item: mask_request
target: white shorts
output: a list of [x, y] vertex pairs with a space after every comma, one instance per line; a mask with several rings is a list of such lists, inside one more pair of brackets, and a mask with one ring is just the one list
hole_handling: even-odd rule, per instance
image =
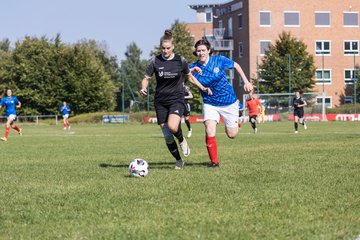
[[224, 106], [214, 106], [207, 104], [203, 104], [204, 121], [209, 120], [214, 120], [218, 122], [219, 124], [220, 120], [220, 115], [223, 119], [226, 127], [233, 128], [238, 128], [239, 111], [238, 102], [237, 100], [236, 102], [230, 105]]
[[17, 116], [14, 114], [10, 114], [7, 118], [7, 120], [11, 120], [11, 121], [15, 120]]
[[65, 119], [69, 118], [69, 114], [64, 114], [66, 115], [62, 115], [63, 119]]

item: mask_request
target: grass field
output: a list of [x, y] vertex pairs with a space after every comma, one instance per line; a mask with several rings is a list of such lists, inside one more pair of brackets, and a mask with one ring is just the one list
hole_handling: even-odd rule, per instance
[[[348, 239], [355, 240], [360, 234], [360, 124], [347, 122], [309, 123], [309, 129], [298, 134], [293, 134], [293, 124], [289, 122], [259, 124], [258, 135], [252, 134], [249, 124], [245, 124], [236, 140], [227, 139], [223, 131], [223, 125], [219, 125], [217, 138], [221, 165], [220, 169], [208, 169], [204, 164], [209, 161], [204, 142], [203, 125], [193, 123], [193, 135], [189, 142], [192, 152], [184, 169], [174, 171], [174, 161], [168, 152], [159, 128], [154, 124], [104, 125], [74, 125], [70, 131], [65, 131], [59, 126], [23, 126], [25, 136], [19, 137], [12, 131], [7, 142], [0, 142], [0, 239]], [[148, 176], [144, 178], [129, 178], [127, 170], [129, 162], [136, 157], [145, 158], [149, 163], [151, 168]]]

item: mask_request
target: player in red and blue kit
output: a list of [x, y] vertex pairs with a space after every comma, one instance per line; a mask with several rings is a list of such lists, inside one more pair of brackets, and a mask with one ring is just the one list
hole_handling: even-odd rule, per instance
[[16, 119], [16, 108], [20, 108], [21, 107], [21, 103], [16, 97], [12, 96], [12, 90], [7, 88], [6, 93], [7, 97], [2, 98], [0, 104], [0, 108], [4, 107], [5, 105], [6, 111], [6, 116], [7, 120], [6, 125], [6, 129], [5, 134], [3, 138], [0, 139], [3, 141], [7, 141], [10, 129], [10, 125], [14, 130], [16, 130], [21, 137], [22, 133], [22, 129], [13, 123]]
[[226, 73], [226, 69], [235, 69], [240, 75], [244, 83], [244, 87], [245, 91], [250, 91], [254, 88], [245, 75], [239, 64], [228, 58], [223, 56], [210, 56], [211, 52], [211, 48], [210, 43], [206, 40], [200, 40], [196, 42], [194, 55], [198, 56], [198, 61], [190, 65], [193, 74], [203, 86], [211, 89], [212, 95], [201, 93], [203, 100], [203, 108], [206, 137], [206, 145], [211, 162], [208, 166], [214, 168], [219, 166], [216, 138], [216, 127], [220, 120], [220, 116], [224, 119], [225, 125], [225, 131], [228, 137], [232, 139], [235, 138], [238, 132], [238, 124], [239, 110], [238, 101], [233, 88], [228, 81]]
[[70, 111], [70, 108], [64, 100], [62, 107], [61, 105], [60, 107], [60, 111], [61, 111], [64, 123], [64, 130], [68, 129], [66, 128], [70, 129], [71, 126], [70, 125], [68, 120]]

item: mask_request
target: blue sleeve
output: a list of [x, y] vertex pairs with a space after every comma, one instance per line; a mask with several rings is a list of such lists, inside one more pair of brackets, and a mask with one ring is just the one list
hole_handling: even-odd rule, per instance
[[20, 102], [17, 97], [14, 97], [14, 101], [16, 104]]
[[222, 56], [220, 56], [221, 64], [222, 69], [233, 69], [234, 67], [234, 61], [226, 57]]

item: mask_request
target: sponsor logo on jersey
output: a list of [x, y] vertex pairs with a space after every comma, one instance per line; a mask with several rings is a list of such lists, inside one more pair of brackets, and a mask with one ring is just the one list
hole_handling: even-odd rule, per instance
[[216, 66], [213, 70], [213, 71], [215, 74], [219, 73], [220, 69], [217, 67]]
[[158, 73], [160, 78], [161, 77], [164, 75], [164, 72], [162, 71]]

